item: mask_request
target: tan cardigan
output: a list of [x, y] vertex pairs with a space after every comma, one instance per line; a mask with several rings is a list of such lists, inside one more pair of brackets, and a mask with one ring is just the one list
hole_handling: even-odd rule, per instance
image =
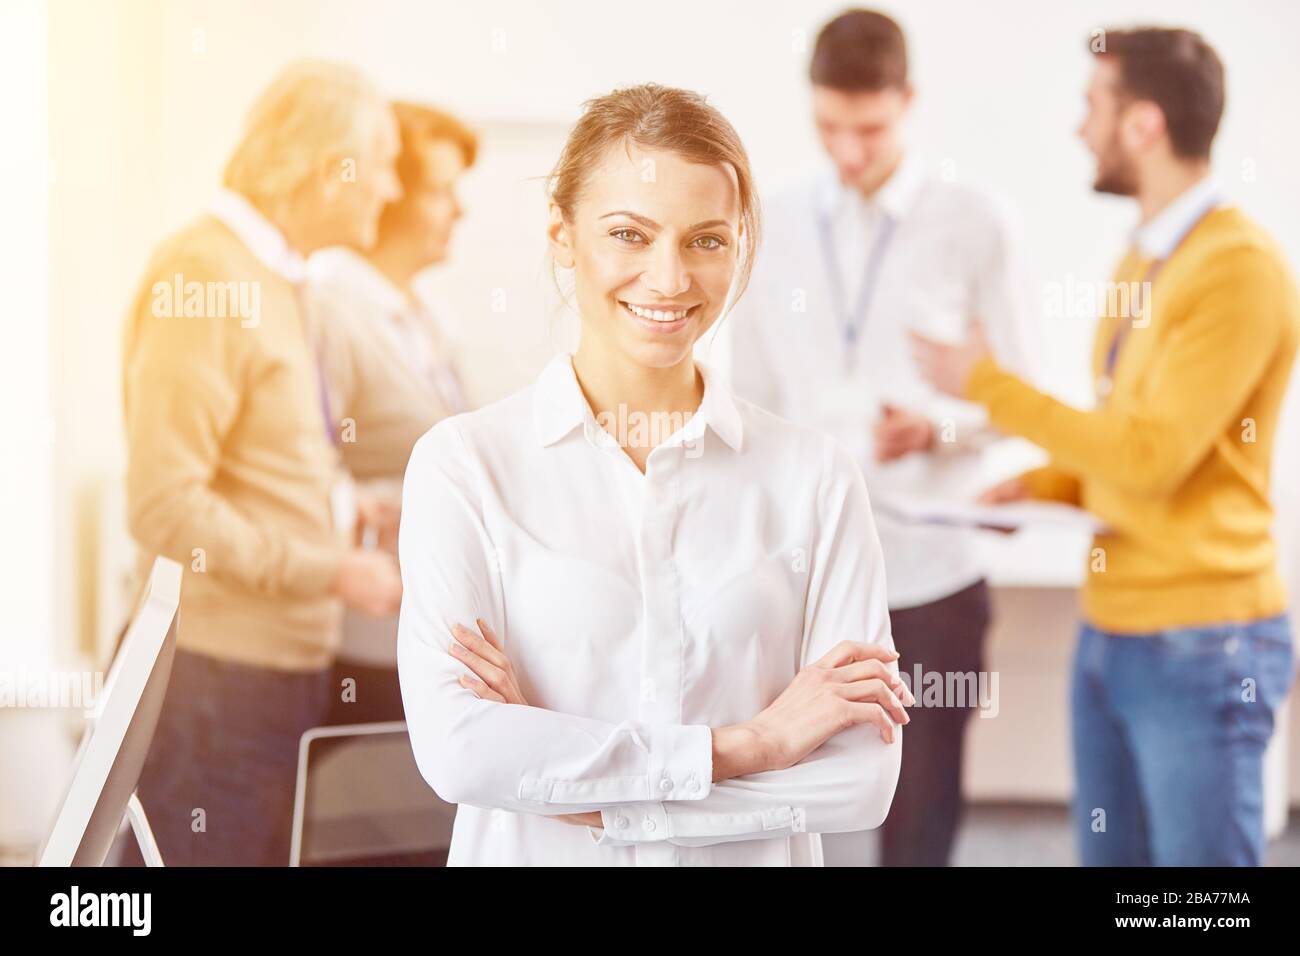
[[[159, 553], [180, 562], [185, 569], [178, 622], [178, 646], [233, 662], [285, 670], [312, 670], [330, 665], [340, 638], [340, 603], [327, 593], [346, 549], [332, 530], [330, 495], [338, 456], [324, 429], [316, 357], [306, 336], [294, 286], [261, 263], [220, 220], [206, 216], [162, 244], [154, 255], [126, 325], [123, 355], [125, 428], [128, 450], [127, 503], [130, 531], [141, 547], [141, 570]], [[219, 283], [250, 283], [260, 298], [256, 323], [211, 298], [193, 311], [219, 313], [186, 316], [183, 301], [158, 308], [165, 286], [185, 288], [194, 281], [215, 290]]]

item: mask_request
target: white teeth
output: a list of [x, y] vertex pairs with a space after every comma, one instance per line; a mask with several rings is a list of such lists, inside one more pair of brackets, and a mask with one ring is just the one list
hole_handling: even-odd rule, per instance
[[629, 310], [638, 316], [662, 322], [669, 322], [679, 320], [685, 317], [690, 310], [669, 311], [645, 309], [629, 303], [624, 303]]

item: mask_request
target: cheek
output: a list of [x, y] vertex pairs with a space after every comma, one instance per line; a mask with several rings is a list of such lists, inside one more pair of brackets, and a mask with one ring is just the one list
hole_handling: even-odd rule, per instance
[[739, 254], [733, 250], [727, 253], [718, 255], [716, 261], [709, 262], [696, 269], [694, 275], [700, 289], [715, 307], [720, 308], [723, 303], [735, 277]]
[[588, 297], [615, 297], [619, 291], [634, 281], [641, 271], [636, 265], [637, 257], [630, 254], [621, 254], [617, 251], [594, 246], [579, 249], [577, 254], [578, 278]]

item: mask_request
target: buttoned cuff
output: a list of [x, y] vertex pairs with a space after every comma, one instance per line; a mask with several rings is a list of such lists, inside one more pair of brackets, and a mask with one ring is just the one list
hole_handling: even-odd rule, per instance
[[706, 797], [712, 788], [712, 731], [707, 725], [653, 725], [649, 728], [651, 737], [648, 782], [650, 791], [646, 796], [651, 800], [698, 800]]
[[601, 811], [603, 828], [587, 827], [595, 845], [630, 845], [641, 843], [664, 841], [670, 837], [669, 819], [664, 803], [642, 802], [607, 808]]
[[679, 800], [694, 801], [708, 796], [712, 787], [712, 730], [706, 725], [657, 724], [632, 729], [633, 741], [646, 752], [647, 763], [644, 774], [621, 776], [562, 779], [525, 776], [520, 779], [517, 795], [520, 800], [556, 804], [602, 806], [640, 801]]
[[786, 806], [727, 813], [702, 813], [680, 806], [669, 806], [663, 803], [639, 803], [607, 808], [601, 812], [603, 828], [587, 827], [594, 845], [624, 846], [671, 840], [682, 845], [704, 845], [729, 839], [753, 837], [772, 831], [795, 833], [806, 832], [806, 816], [804, 808]]

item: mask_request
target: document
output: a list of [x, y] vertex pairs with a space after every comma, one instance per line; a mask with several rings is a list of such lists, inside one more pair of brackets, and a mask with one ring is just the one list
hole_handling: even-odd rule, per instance
[[1107, 526], [1095, 516], [1079, 508], [1055, 502], [1029, 501], [992, 505], [891, 494], [871, 496], [872, 508], [900, 520], [932, 524], [942, 524], [1002, 530], [1018, 530], [1024, 528], [1059, 528], [1069, 530], [1086, 530], [1093, 534], [1104, 532]]

